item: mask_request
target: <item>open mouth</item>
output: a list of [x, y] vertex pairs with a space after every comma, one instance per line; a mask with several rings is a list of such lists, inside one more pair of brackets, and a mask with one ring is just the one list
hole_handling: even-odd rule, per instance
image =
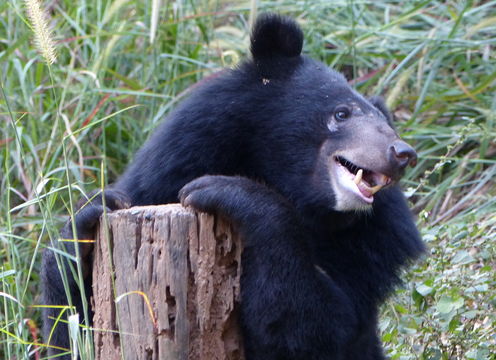
[[338, 169], [339, 183], [344, 187], [353, 192], [366, 202], [370, 204], [373, 202], [373, 195], [392, 181], [388, 176], [359, 166], [341, 156], [335, 156], [334, 159]]

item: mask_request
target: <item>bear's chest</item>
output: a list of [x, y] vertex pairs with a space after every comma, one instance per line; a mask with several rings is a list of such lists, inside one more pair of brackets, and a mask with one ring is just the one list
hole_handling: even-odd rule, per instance
[[325, 246], [317, 246], [314, 253], [315, 265], [325, 273], [334, 284], [340, 288], [355, 305], [364, 308], [368, 308], [375, 309], [378, 303], [385, 297], [393, 282], [395, 277], [395, 271], [387, 266], [386, 262], [381, 259], [381, 254], [380, 250], [361, 246], [353, 246], [351, 241], [340, 239], [341, 240], [328, 242]]

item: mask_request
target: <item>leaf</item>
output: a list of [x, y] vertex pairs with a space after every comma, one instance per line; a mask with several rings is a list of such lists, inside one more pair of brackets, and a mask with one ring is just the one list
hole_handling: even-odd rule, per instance
[[443, 314], [448, 314], [451, 312], [460, 308], [464, 305], [464, 299], [460, 297], [456, 299], [453, 298], [449, 296], [443, 295], [439, 300], [437, 303], [436, 307], [437, 311]]
[[13, 270], [9, 270], [1, 272], [0, 273], [0, 279], [2, 279], [6, 277], [8, 277], [12, 275], [16, 274], [16, 270], [15, 270], [11, 269]]
[[9, 299], [15, 302], [21, 306], [22, 308], [23, 306], [16, 298], [11, 295], [8, 294], [4, 292], [0, 292], [0, 297], [4, 297]]
[[424, 283], [422, 284], [421, 284], [416, 287], [416, 291], [423, 296], [425, 296], [433, 292], [433, 287], [430, 287]]
[[465, 312], [461, 315], [467, 319], [473, 319], [478, 315], [479, 311], [475, 310], [470, 310]]
[[467, 294], [475, 292], [484, 292], [488, 291], [489, 287], [488, 284], [484, 283], [484, 284], [475, 285], [470, 287], [465, 290], [466, 295]]
[[469, 252], [465, 250], [459, 250], [452, 259], [452, 263], [457, 264], [463, 265], [468, 264], [475, 261], [475, 259], [471, 256]]
[[79, 327], [79, 314], [77, 313], [68, 317], [69, 333], [73, 349], [74, 357], [72, 358], [78, 358], [77, 356], [79, 351], [78, 344], [77, 339], [78, 341]]

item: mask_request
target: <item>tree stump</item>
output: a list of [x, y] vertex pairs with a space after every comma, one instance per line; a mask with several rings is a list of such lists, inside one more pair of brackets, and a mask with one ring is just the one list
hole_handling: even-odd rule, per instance
[[93, 272], [93, 293], [95, 357], [100, 360], [127, 359], [184, 360], [188, 359], [211, 360], [243, 359], [242, 343], [237, 323], [239, 296], [241, 241], [226, 221], [206, 214], [196, 213], [177, 204], [170, 205], [139, 207], [109, 213], [106, 219], [102, 219], [95, 246]]

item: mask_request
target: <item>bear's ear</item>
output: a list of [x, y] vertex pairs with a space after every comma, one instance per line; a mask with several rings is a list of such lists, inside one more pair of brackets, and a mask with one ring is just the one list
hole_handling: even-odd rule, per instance
[[303, 43], [303, 34], [299, 26], [293, 19], [270, 13], [260, 14], [257, 19], [254, 25], [251, 37], [251, 52], [254, 60], [261, 60], [276, 57], [295, 57], [301, 54]]
[[369, 98], [368, 97], [369, 102], [381, 112], [386, 118], [388, 122], [392, 127], [393, 125], [393, 117], [391, 113], [388, 109], [382, 96], [373, 96]]

